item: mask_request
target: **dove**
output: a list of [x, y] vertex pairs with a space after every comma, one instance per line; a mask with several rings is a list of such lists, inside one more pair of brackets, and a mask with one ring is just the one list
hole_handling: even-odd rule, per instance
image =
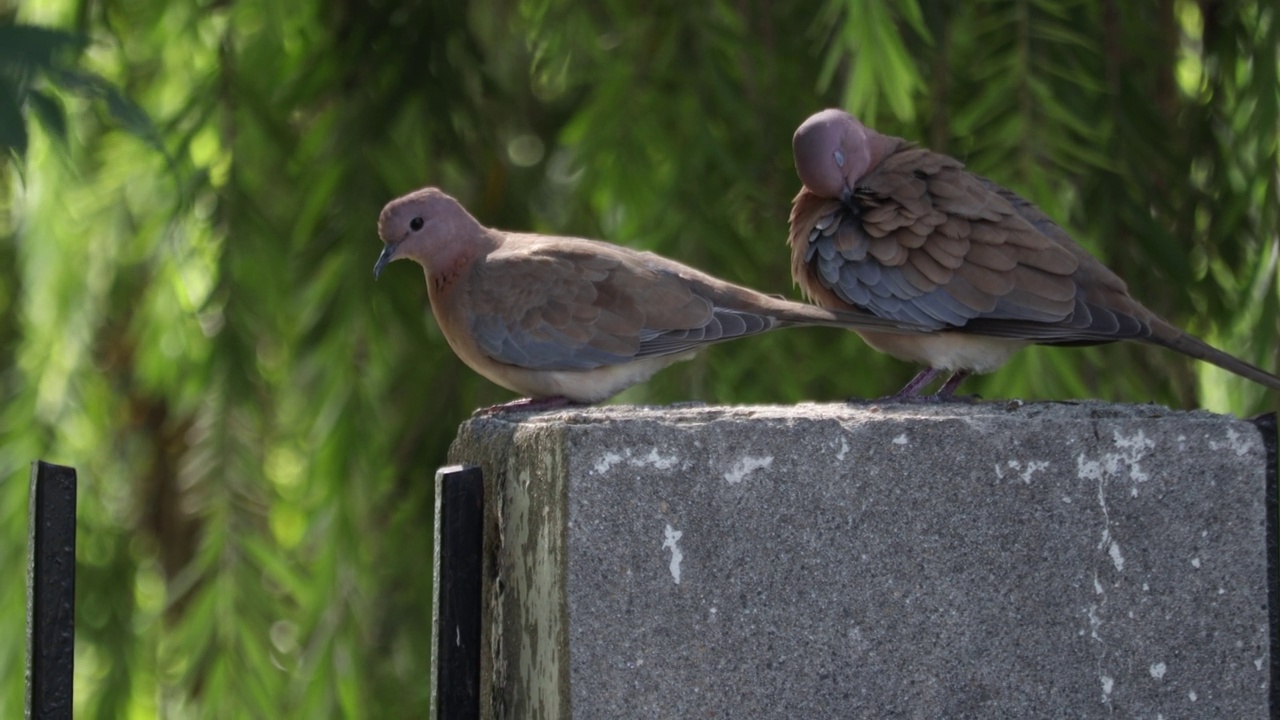
[[374, 269], [375, 279], [390, 262], [408, 258], [423, 267], [432, 313], [452, 350], [466, 364], [492, 382], [529, 398], [508, 405], [541, 408], [570, 403], [589, 404], [601, 401], [679, 361], [686, 360], [707, 345], [792, 326], [820, 325], [876, 331], [877, 336], [927, 330], [911, 321], [880, 317], [857, 311], [832, 311], [767, 295], [725, 282], [667, 258], [595, 240], [500, 231], [483, 227], [460, 203], [440, 190], [429, 186], [389, 202], [379, 215], [378, 231], [384, 247]]
[[[873, 328], [855, 329], [870, 346], [900, 359], [926, 367], [893, 398], [947, 401], [968, 374], [995, 371], [1017, 350], [1029, 345], [1093, 345], [1128, 339], [1162, 346], [1208, 362], [1270, 388], [1280, 390], [1280, 378], [1213, 347], [1162, 319], [1130, 296], [1126, 283], [1080, 246], [1039, 208], [1011, 191], [964, 169], [960, 161], [870, 129], [842, 110], [828, 109], [808, 117], [793, 135], [794, 164], [803, 186], [792, 205], [789, 237], [793, 278], [810, 300], [831, 310], [855, 310], [930, 327], [929, 334], [884, 334]], [[951, 374], [934, 395], [922, 396], [920, 392], [945, 371]]]

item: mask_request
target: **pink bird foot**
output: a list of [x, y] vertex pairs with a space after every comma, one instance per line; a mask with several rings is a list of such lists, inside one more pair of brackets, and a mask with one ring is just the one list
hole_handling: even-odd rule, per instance
[[541, 412], [549, 410], [582, 405], [562, 396], [552, 396], [540, 398], [525, 398], [505, 403], [498, 404], [478, 409], [473, 412], [473, 416], [486, 416], [514, 412]]
[[[971, 374], [965, 371], [957, 371], [950, 376], [937, 392], [923, 396], [920, 392], [944, 371], [930, 367], [921, 371], [899, 391], [893, 395], [877, 399], [871, 402], [880, 403], [933, 404], [956, 402], [975, 402], [981, 398], [975, 395], [958, 396], [954, 394], [956, 389]], [[845, 402], [862, 404], [868, 401], [851, 398]]]

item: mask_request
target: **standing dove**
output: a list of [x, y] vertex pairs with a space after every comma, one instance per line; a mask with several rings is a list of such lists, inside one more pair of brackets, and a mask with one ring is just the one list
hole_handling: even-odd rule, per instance
[[921, 399], [948, 400], [966, 375], [996, 370], [1016, 351], [1029, 344], [1086, 345], [1136, 339], [1163, 346], [1216, 365], [1273, 389], [1280, 389], [1280, 378], [1212, 347], [1157, 316], [1131, 297], [1124, 282], [1073, 240], [1034, 205], [1010, 191], [968, 171], [957, 160], [867, 128], [847, 112], [830, 109], [809, 117], [792, 137], [796, 168], [803, 185], [793, 204], [789, 223], [793, 278], [813, 302], [830, 309], [866, 311], [883, 318], [914, 322], [934, 331], [926, 335], [886, 334], [870, 328], [856, 330], [869, 345], [894, 357], [927, 366], [894, 397], [919, 399], [921, 390], [945, 370], [952, 374], [936, 393]]
[[702, 346], [790, 326], [823, 325], [876, 331], [877, 336], [926, 330], [912, 321], [878, 317], [855, 311], [833, 311], [776, 298], [736, 286], [657, 255], [592, 240], [505, 232], [482, 227], [455, 199], [430, 186], [389, 202], [381, 212], [378, 230], [385, 246], [374, 269], [375, 278], [390, 261], [407, 258], [423, 266], [433, 313], [451, 348], [463, 362], [494, 383], [541, 402], [523, 401], [511, 405], [542, 407], [598, 402], [648, 378], [671, 363], [691, 358]]

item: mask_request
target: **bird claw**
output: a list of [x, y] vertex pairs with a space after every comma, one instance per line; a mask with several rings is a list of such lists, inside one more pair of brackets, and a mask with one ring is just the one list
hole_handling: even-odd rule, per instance
[[472, 417], [482, 417], [515, 412], [539, 412], [573, 406], [581, 404], [562, 396], [553, 396], [541, 398], [526, 398], [485, 407], [474, 411]]
[[981, 400], [980, 396], [974, 395], [958, 396], [954, 394], [955, 390], [970, 373], [962, 370], [954, 372], [934, 394], [922, 395], [919, 393], [944, 371], [932, 367], [928, 367], [922, 370], [899, 391], [893, 395], [869, 401], [855, 398], [846, 399], [847, 404], [863, 404], [867, 403], [878, 404], [890, 403], [913, 404], [937, 404], [957, 402], [973, 403]]
[[903, 399], [907, 402], [917, 402], [929, 404], [961, 403], [972, 404], [981, 401], [981, 396], [975, 394], [965, 395], [946, 394], [939, 392], [934, 394]]
[[926, 395], [900, 393], [875, 399], [849, 398], [845, 400], [846, 404], [856, 405], [875, 404], [907, 404], [924, 405], [958, 403], [965, 403], [970, 404], [978, 402], [982, 399], [979, 395], [960, 395], [937, 393]]

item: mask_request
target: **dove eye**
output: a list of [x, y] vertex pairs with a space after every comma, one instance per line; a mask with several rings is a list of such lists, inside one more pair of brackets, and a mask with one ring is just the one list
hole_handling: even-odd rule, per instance
[[414, 217], [409, 224], [411, 231], [418, 231], [422, 229], [424, 225], [424, 220], [420, 217]]
[[840, 150], [836, 150], [832, 153], [837, 166], [843, 168], [845, 163], [845, 156]]

